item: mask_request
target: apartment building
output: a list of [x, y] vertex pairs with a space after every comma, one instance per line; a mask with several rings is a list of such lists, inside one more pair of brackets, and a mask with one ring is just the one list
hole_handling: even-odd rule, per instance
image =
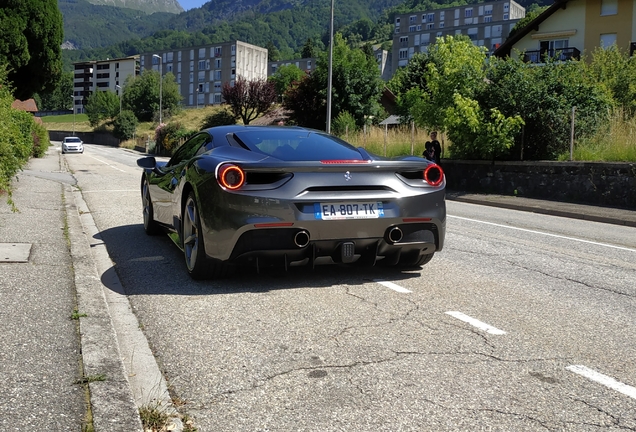
[[511, 56], [517, 58], [520, 54], [525, 62], [544, 63], [546, 56], [560, 60], [580, 59], [583, 54], [588, 61], [589, 54], [599, 47], [607, 48], [616, 45], [620, 50], [629, 50], [630, 56], [636, 49], [636, 0], [556, 0], [552, 5], [498, 48], [494, 54], [500, 57]]
[[453, 7], [396, 15], [393, 42], [393, 51], [392, 70], [405, 66], [416, 52], [425, 52], [430, 44], [440, 37], [461, 34], [468, 36], [476, 46], [484, 46], [491, 52], [501, 45], [517, 22], [525, 16], [525, 8], [511, 0], [501, 0], [491, 2]]
[[182, 98], [182, 104], [187, 107], [193, 107], [222, 103], [221, 93], [224, 83], [228, 82], [232, 85], [237, 78], [241, 77], [247, 80], [266, 79], [268, 70], [267, 62], [268, 54], [267, 49], [239, 41], [231, 41], [221, 43], [140, 54], [140, 66], [142, 71], [147, 69], [161, 71], [162, 76], [168, 73], [174, 74]]
[[280, 66], [296, 65], [299, 69], [308, 73], [312, 72], [315, 68], [317, 59], [312, 57], [313, 58], [307, 58], [290, 60], [278, 61], [272, 61], [268, 62], [267, 76], [270, 76], [276, 73], [276, 72]]
[[136, 76], [139, 72], [139, 65], [138, 67], [139, 56], [132, 56], [123, 58], [94, 61], [89, 61], [74, 63], [74, 74], [73, 105], [76, 113], [85, 113], [84, 107], [89, 96], [95, 91], [110, 91], [120, 95], [123, 84], [128, 76]]

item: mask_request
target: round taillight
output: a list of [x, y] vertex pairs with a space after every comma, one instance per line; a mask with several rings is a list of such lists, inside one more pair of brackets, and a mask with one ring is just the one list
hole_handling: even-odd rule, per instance
[[444, 176], [442, 169], [439, 165], [435, 164], [430, 164], [424, 171], [424, 179], [429, 185], [434, 186], [438, 186], [443, 182]]
[[237, 190], [242, 187], [245, 182], [245, 173], [239, 166], [227, 164], [220, 167], [218, 174], [218, 180], [221, 186], [227, 189], [232, 190]]

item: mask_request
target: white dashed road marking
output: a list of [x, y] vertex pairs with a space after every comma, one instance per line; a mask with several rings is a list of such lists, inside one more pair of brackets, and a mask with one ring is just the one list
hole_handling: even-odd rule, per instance
[[388, 281], [378, 280], [374, 280], [374, 282], [376, 282], [388, 288], [400, 293], [411, 293], [411, 291], [396, 284]]
[[502, 330], [496, 328], [464, 314], [460, 312], [456, 311], [449, 311], [445, 313], [454, 317], [490, 334], [497, 335], [503, 335], [507, 333]]
[[566, 367], [566, 369], [603, 385], [630, 397], [636, 400], [636, 388], [622, 383], [612, 378], [581, 365], [573, 365]]

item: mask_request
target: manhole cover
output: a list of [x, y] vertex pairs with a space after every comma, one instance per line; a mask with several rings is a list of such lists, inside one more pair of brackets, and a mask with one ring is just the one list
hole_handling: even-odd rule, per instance
[[28, 262], [32, 244], [28, 243], [0, 243], [0, 262], [5, 263], [13, 263]]

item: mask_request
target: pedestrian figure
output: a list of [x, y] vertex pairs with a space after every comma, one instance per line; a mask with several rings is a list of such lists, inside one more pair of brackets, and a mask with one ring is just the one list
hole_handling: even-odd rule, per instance
[[428, 160], [435, 162], [436, 164], [440, 164], [441, 154], [441, 147], [440, 143], [437, 139], [437, 132], [433, 131], [430, 135], [431, 140], [425, 143], [425, 149], [422, 155]]

